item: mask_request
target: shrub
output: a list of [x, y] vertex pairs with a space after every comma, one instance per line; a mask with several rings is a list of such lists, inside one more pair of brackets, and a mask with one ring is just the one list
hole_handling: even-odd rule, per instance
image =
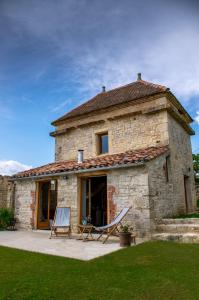
[[132, 228], [129, 224], [126, 224], [122, 226], [120, 230], [120, 231], [124, 233], [128, 233], [132, 231], [133, 230], [133, 226]]
[[0, 230], [5, 230], [10, 224], [14, 217], [14, 215], [13, 211], [7, 208], [1, 208], [0, 211]]

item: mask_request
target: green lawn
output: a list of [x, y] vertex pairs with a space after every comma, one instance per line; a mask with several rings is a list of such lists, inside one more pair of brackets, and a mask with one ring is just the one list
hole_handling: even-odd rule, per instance
[[191, 214], [187, 214], [178, 216], [175, 218], [199, 218], [199, 213], [193, 213]]
[[150, 300], [165, 299], [199, 299], [199, 245], [183, 244], [178, 244], [166, 242], [150, 242], [138, 246], [122, 250], [95, 260], [87, 262], [40, 254], [17, 250], [9, 248], [0, 247], [0, 299], [8, 299], [21, 300], [25, 299], [46, 300], [55, 299], [59, 300], [64, 299], [92, 300], [103, 299], [118, 299], [122, 300], [127, 299], [152, 299]]

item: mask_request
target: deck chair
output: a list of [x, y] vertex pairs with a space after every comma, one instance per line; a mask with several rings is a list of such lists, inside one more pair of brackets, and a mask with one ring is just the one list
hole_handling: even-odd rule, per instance
[[106, 238], [104, 239], [103, 244], [106, 242], [111, 234], [116, 231], [117, 232], [119, 232], [118, 226], [121, 226], [122, 228], [122, 223], [121, 223], [124, 218], [132, 207], [126, 207], [121, 210], [121, 211], [110, 224], [100, 227], [94, 227], [95, 230], [101, 232], [98, 238], [96, 239], [98, 240], [104, 235], [102, 234], [107, 234]]
[[70, 214], [70, 207], [57, 207], [55, 213], [53, 222], [51, 226], [51, 231], [50, 238], [54, 237], [63, 236], [67, 236], [67, 234], [70, 238], [71, 233]]

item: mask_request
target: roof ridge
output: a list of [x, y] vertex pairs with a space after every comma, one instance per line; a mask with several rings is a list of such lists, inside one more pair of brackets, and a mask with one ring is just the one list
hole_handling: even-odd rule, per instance
[[155, 94], [168, 91], [168, 87], [161, 85], [152, 83], [147, 81], [142, 80], [138, 80], [133, 82], [117, 87], [107, 91], [98, 93], [90, 99], [86, 101], [80, 105], [65, 113], [64, 115], [52, 122], [52, 125], [55, 125], [64, 120], [82, 115], [98, 110], [107, 108], [111, 106], [115, 106], [122, 103], [126, 103], [132, 100], [140, 99], [144, 97], [148, 97]]
[[137, 80], [140, 82], [146, 85], [149, 85], [155, 87], [164, 89], [166, 92], [166, 90], [170, 90], [171, 89], [166, 86], [154, 83], [147, 81], [140, 79], [142, 80]]

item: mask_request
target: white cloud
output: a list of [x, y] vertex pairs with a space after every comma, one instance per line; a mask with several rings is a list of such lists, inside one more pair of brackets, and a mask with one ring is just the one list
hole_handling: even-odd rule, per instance
[[196, 115], [194, 119], [197, 124], [199, 124], [199, 110], [198, 112], [197, 110]]
[[66, 99], [68, 100], [64, 100], [64, 101], [60, 103], [56, 106], [51, 109], [52, 112], [56, 112], [62, 109], [63, 108], [68, 108], [66, 107], [72, 103], [72, 99]]
[[12, 175], [18, 172], [22, 171], [33, 168], [30, 166], [28, 166], [19, 162], [11, 160], [7, 160], [9, 161], [0, 161], [0, 174], [3, 175]]
[[[37, 42], [39, 46], [38, 51], [47, 45], [49, 50], [47, 55], [41, 58], [36, 71], [35, 79], [39, 80], [47, 75], [49, 68], [55, 60], [59, 70], [59, 90], [61, 85], [66, 86], [69, 76], [76, 89], [83, 93], [82, 98], [88, 94], [93, 95], [100, 90], [102, 85], [106, 85], [108, 89], [136, 80], [136, 73], [142, 72], [144, 79], [166, 85], [184, 101], [191, 96], [199, 94], [199, 66], [198, 51], [199, 47], [198, 30], [198, 16], [197, 11], [194, 7], [194, 0], [185, 5], [184, 1], [166, 1], [154, 0], [150, 4], [146, 1], [125, 0], [124, 2], [106, 1], [93, 1], [91, 6], [90, 1], [61, 0], [58, 5], [52, 1], [43, 1], [39, 5], [35, 5], [35, 1], [29, 1], [21, 0], [19, 5], [15, 2], [3, 5], [3, 16], [8, 19], [12, 32], [20, 44], [30, 36], [33, 45]], [[65, 101], [55, 107], [54, 113], [65, 106]], [[106, 9], [103, 8], [106, 3]]]

